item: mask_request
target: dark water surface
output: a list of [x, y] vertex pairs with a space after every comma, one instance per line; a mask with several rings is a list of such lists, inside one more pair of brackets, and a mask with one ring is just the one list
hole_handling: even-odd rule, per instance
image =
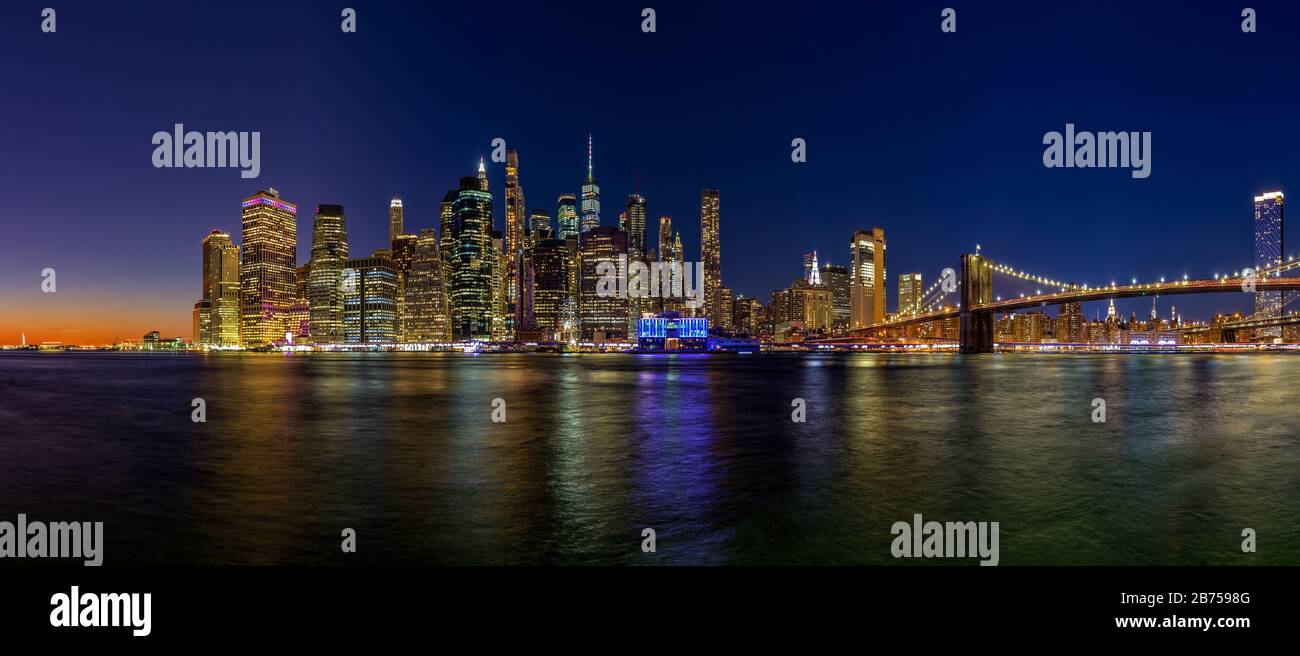
[[[891, 524], [921, 512], [928, 521], [1000, 521], [1001, 564], [1296, 564], [1300, 554], [1300, 357], [1285, 355], [903, 355], [873, 354], [649, 355], [279, 354], [170, 355], [0, 353], [0, 520], [104, 521], [107, 564], [558, 563], [901, 563], [890, 556]], [[1242, 528], [1258, 531], [1259, 553], [1241, 554]], [[340, 530], [358, 531], [358, 553], [342, 555]], [[657, 529], [657, 554], [641, 553], [641, 530]], [[791, 422], [791, 399], [806, 399], [807, 423]], [[206, 399], [207, 423], [190, 421], [194, 397]], [[1107, 422], [1092, 423], [1092, 399], [1106, 399]], [[495, 397], [506, 400], [506, 423], [491, 421]]]

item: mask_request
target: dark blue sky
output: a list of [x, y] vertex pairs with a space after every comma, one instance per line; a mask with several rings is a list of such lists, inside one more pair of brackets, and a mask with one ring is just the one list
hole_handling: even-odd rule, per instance
[[[606, 223], [614, 223], [639, 174], [652, 218], [671, 213], [692, 258], [698, 257], [698, 190], [721, 189], [723, 280], [738, 292], [763, 298], [799, 275], [804, 250], [843, 265], [853, 229], [881, 225], [887, 234], [892, 309], [898, 273], [921, 270], [928, 281], [979, 242], [987, 256], [1025, 269], [1092, 284], [1170, 276], [1207, 277], [1252, 263], [1252, 195], [1288, 186], [1300, 172], [1296, 59], [1300, 12], [1292, 2], [1257, 2], [1259, 32], [1241, 33], [1241, 3], [1006, 2], [762, 3], [593, 2], [416, 4], [346, 0], [336, 3], [58, 2], [58, 33], [39, 32], [41, 3], [15, 2], [0, 6], [2, 194], [0, 280], [0, 342], [16, 341], [17, 331], [90, 335], [98, 322], [188, 335], [189, 308], [199, 294], [199, 239], [214, 226], [239, 234], [239, 200], [268, 185], [300, 205], [299, 260], [308, 260], [312, 211], [318, 203], [343, 203], [354, 254], [385, 246], [387, 200], [396, 192], [406, 201], [408, 231], [434, 225], [438, 201], [500, 136], [519, 151], [526, 204], [554, 211], [557, 194], [578, 191], [585, 171], [585, 136], [591, 131]], [[194, 130], [242, 130], [262, 132], [261, 178], [246, 181], [233, 169], [154, 169], [150, 136], [177, 123]], [[1042, 135], [1071, 121], [1082, 130], [1151, 131], [1152, 175], [1137, 181], [1124, 169], [1044, 169]], [[1186, 317], [1249, 307], [1248, 296], [1176, 298]], [[61, 294], [39, 294], [39, 272], [56, 266]], [[808, 140], [808, 163], [791, 163], [789, 143], [796, 136]], [[640, 12], [648, 4], [658, 11], [658, 32], [642, 34]], [[940, 33], [940, 9], [958, 9], [958, 33]], [[357, 8], [358, 33], [340, 32], [341, 7]], [[111, 318], [86, 311], [91, 298], [112, 299]], [[494, 192], [502, 190], [502, 165], [489, 165]], [[1120, 304], [1123, 314], [1150, 307], [1136, 299]], [[1284, 249], [1300, 253], [1300, 236]]]

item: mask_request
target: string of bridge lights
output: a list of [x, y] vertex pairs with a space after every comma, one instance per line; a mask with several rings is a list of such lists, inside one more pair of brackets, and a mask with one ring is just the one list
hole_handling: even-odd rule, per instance
[[[1112, 281], [1109, 285], [1098, 286], [1060, 281], [1048, 276], [1033, 274], [1005, 264], [994, 262], [986, 258], [992, 271], [1018, 279], [1058, 288], [1060, 292], [1075, 291], [1103, 291], [1109, 289], [1117, 289], [1121, 286]], [[953, 290], [942, 292], [929, 301], [931, 295], [942, 288], [943, 277], [941, 276], [922, 293], [918, 311], [904, 315], [910, 317], [927, 314], [939, 310], [947, 295], [955, 292], [962, 284], [959, 280]], [[1271, 267], [1254, 271], [1253, 277], [1266, 277], [1300, 267], [1300, 261], [1293, 256], [1288, 256], [1287, 261]], [[1170, 284], [1163, 275], [1158, 282], [1145, 283], [1139, 284], [1136, 277], [1132, 278], [1129, 287], [1139, 289], [1148, 289]], [[1235, 271], [1230, 274], [1214, 274], [1214, 280], [1225, 282], [1240, 280], [1242, 276], [1242, 271]], [[1189, 276], [1184, 274], [1181, 281], [1174, 282], [1175, 286], [1189, 284]], [[1284, 305], [1300, 298], [1300, 293], [1284, 301]], [[1034, 296], [1043, 295], [1041, 290], [1036, 290]], [[1002, 296], [997, 296], [996, 301], [1003, 301]], [[1021, 293], [1018, 298], [1025, 298], [1026, 294]]]

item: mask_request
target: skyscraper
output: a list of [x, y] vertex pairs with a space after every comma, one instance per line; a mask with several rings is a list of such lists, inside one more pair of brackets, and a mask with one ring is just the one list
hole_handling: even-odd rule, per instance
[[850, 324], [851, 304], [850, 275], [847, 267], [840, 265], [823, 264], [821, 268], [821, 279], [823, 284], [831, 290], [833, 319], [831, 328], [838, 333], [847, 330]]
[[312, 234], [311, 267], [308, 276], [307, 292], [309, 305], [309, 331], [313, 341], [320, 344], [337, 343], [344, 341], [344, 273], [349, 256], [344, 209], [341, 205], [317, 205]]
[[619, 225], [628, 233], [628, 242], [629, 258], [644, 259], [647, 251], [647, 241], [646, 237], [648, 217], [646, 199], [638, 194], [633, 193], [628, 196], [622, 221], [624, 225]]
[[579, 251], [579, 275], [580, 279], [579, 314], [581, 339], [598, 341], [617, 340], [627, 337], [628, 313], [627, 298], [621, 298], [612, 290], [605, 294], [597, 287], [602, 277], [597, 272], [599, 262], [609, 262], [616, 266], [621, 255], [627, 255], [627, 236], [625, 232], [612, 226], [598, 226], [582, 233]]
[[550, 238], [555, 236], [552, 231], [550, 214], [547, 210], [534, 208], [529, 213], [529, 233], [531, 234], [530, 245], [534, 245], [539, 241], [546, 238]]
[[404, 215], [403, 202], [395, 194], [390, 202], [389, 214], [390, 222], [389, 230], [390, 242], [394, 240], [400, 235], [404, 234]]
[[201, 329], [205, 334], [198, 341], [203, 344], [224, 347], [236, 347], [240, 345], [240, 274], [239, 247], [234, 245], [229, 234], [218, 230], [214, 230], [202, 240], [204, 291], [202, 299], [206, 316], [200, 318]]
[[662, 215], [659, 220], [658, 254], [659, 261], [668, 261], [672, 260], [671, 253], [673, 245], [672, 219], [670, 215]]
[[[1254, 198], [1254, 223], [1255, 267], [1257, 271], [1268, 269], [1281, 264], [1284, 245], [1283, 236], [1284, 222], [1283, 210], [1284, 200], [1283, 191], [1266, 192]], [[1282, 309], [1282, 292], [1257, 292], [1255, 300], [1255, 318], [1267, 318], [1280, 316]], [[1279, 326], [1260, 328], [1256, 336], [1268, 338], [1278, 337], [1282, 334]], [[1274, 273], [1271, 277], [1278, 277], [1281, 273]]]
[[447, 342], [451, 340], [451, 324], [447, 291], [443, 276], [437, 233], [432, 229], [422, 229], [417, 239], [408, 278], [405, 284], [402, 322], [402, 341], [419, 343], [438, 342]]
[[444, 280], [449, 286], [452, 258], [454, 251], [454, 203], [459, 191], [454, 189], [447, 192], [440, 204], [439, 221], [439, 249], [444, 268]]
[[860, 230], [854, 232], [851, 244], [850, 296], [851, 314], [851, 328], [860, 328], [883, 320], [885, 316], [885, 284], [886, 280], [885, 249], [885, 239], [883, 229], [876, 227], [869, 232]]
[[193, 342], [197, 344], [208, 344], [210, 340], [211, 298], [211, 250], [220, 248], [222, 235], [229, 242], [229, 236], [219, 230], [214, 229], [209, 234], [205, 235], [201, 243], [201, 260], [202, 272], [200, 300], [195, 303], [193, 313]]
[[736, 330], [747, 335], [758, 335], [760, 327], [762, 310], [762, 304], [758, 299], [745, 297], [741, 295], [734, 302], [733, 316]]
[[589, 133], [588, 148], [588, 169], [586, 181], [582, 188], [582, 223], [581, 228], [584, 232], [600, 225], [600, 191], [594, 176], [591, 135]]
[[[718, 292], [715, 308], [715, 313], [717, 317], [716, 325], [719, 330], [726, 331], [732, 331], [735, 325], [733, 312], [734, 308], [734, 294], [732, 288], [723, 285]], [[827, 297], [829, 304], [829, 294]], [[818, 287], [824, 289], [819, 285]]]
[[[628, 262], [639, 261], [645, 263], [647, 254], [647, 228], [648, 216], [646, 199], [637, 193], [628, 195], [624, 210], [620, 215], [620, 228], [626, 232], [628, 241]], [[635, 337], [639, 320], [643, 313], [652, 311], [652, 302], [658, 300], [647, 297], [628, 297], [628, 320], [627, 335]]]
[[905, 273], [900, 275], [898, 286], [898, 312], [905, 315], [918, 313], [921, 309], [922, 296], [924, 292], [922, 277], [922, 273]]
[[[498, 230], [492, 230], [490, 261], [491, 265], [490, 336], [491, 341], [506, 341], [514, 338], [516, 319], [522, 322], [526, 320], [526, 312], [530, 312], [532, 308], [526, 308], [522, 297], [516, 311], [520, 313], [518, 318], [512, 310], [513, 305], [508, 301], [508, 257], [505, 250], [503, 233]], [[527, 247], [519, 260], [522, 263], [526, 263]], [[521, 289], [527, 281], [526, 277], [520, 277]]]
[[1057, 319], [1055, 330], [1055, 335], [1058, 342], [1067, 343], [1085, 343], [1089, 341], [1089, 337], [1087, 333], [1087, 322], [1081, 310], [1081, 304], [1077, 302], [1062, 303]]
[[534, 271], [534, 316], [537, 327], [553, 340], [559, 331], [563, 318], [562, 313], [567, 295], [569, 256], [565, 240], [555, 239], [545, 239], [538, 242], [533, 253]]
[[398, 289], [396, 293], [398, 321], [398, 333], [402, 331], [401, 324], [405, 315], [405, 288], [411, 272], [418, 236], [411, 234], [400, 234], [392, 239], [390, 252], [390, 256], [398, 272]]
[[506, 281], [506, 298], [508, 305], [513, 307], [521, 296], [520, 259], [522, 251], [525, 247], [525, 236], [528, 231], [525, 222], [525, 202], [519, 179], [519, 159], [516, 149], [508, 149], [506, 153], [506, 173], [504, 197], [505, 207], [505, 227], [503, 248], [507, 256]]
[[557, 200], [558, 239], [566, 239], [572, 236], [576, 237], [580, 233], [579, 218], [577, 211], [577, 200], [575, 194], [561, 194]]
[[345, 342], [353, 344], [375, 344], [396, 342], [398, 335], [397, 301], [398, 277], [397, 268], [390, 258], [383, 257], [348, 259], [344, 275], [344, 318], [343, 323]]
[[701, 191], [700, 214], [701, 238], [701, 258], [704, 274], [704, 314], [708, 319], [711, 327], [724, 327], [721, 306], [721, 290], [723, 286], [721, 277], [720, 254], [720, 195], [717, 189], [705, 189]]
[[277, 190], [271, 188], [260, 191], [242, 201], [242, 258], [240, 270], [241, 300], [241, 328], [244, 345], [253, 348], [267, 346], [283, 339], [288, 328], [287, 315], [296, 295], [296, 219], [297, 205], [281, 200]]
[[821, 284], [820, 271], [816, 251], [812, 251], [804, 254], [804, 281], [811, 285]]
[[457, 339], [489, 340], [492, 332], [494, 271], [498, 259], [493, 247], [492, 222], [492, 196], [486, 189], [485, 177], [481, 170], [479, 178], [469, 177], [462, 178], [459, 190], [455, 194], [451, 206], [450, 240], [443, 239], [451, 248], [449, 267], [450, 281], [450, 295], [453, 335]]

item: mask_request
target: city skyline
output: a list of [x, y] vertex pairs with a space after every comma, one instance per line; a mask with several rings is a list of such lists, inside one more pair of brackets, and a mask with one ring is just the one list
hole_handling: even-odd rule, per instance
[[[1244, 35], [1225, 17], [1112, 5], [1060, 8], [1013, 4], [963, 13], [962, 30], [944, 40], [930, 9], [904, 3], [755, 13], [741, 29], [712, 29], [728, 22], [729, 9], [710, 6], [683, 23], [684, 5], [661, 7], [657, 34], [637, 33], [638, 9], [596, 4], [502, 12], [489, 24], [465, 14], [440, 15], [427, 8], [367, 8], [357, 35], [337, 35], [337, 16], [305, 3], [257, 10], [327, 37], [305, 41], [248, 40], [222, 57], [176, 63], [164, 54], [192, 43], [221, 44], [220, 18], [254, 11], [254, 5], [178, 9], [175, 17], [154, 16], [147, 8], [71, 6], [62, 14], [58, 41], [16, 31], [13, 40], [44, 57], [0, 65], [33, 100], [1, 108], [16, 152], [31, 153], [1, 184], [10, 206], [6, 237], [25, 246], [0, 264], [0, 343], [52, 341], [99, 344], [158, 330], [167, 336], [189, 334], [195, 298], [193, 239], [215, 228], [235, 234], [230, 200], [271, 185], [306, 208], [329, 202], [349, 207], [350, 239], [368, 253], [387, 244], [388, 202], [395, 192], [404, 200], [406, 226], [435, 226], [441, 195], [500, 138], [522, 155], [521, 174], [532, 207], [554, 210], [553, 195], [581, 194], [591, 134], [603, 225], [611, 225], [629, 193], [645, 196], [651, 230], [660, 215], [672, 215], [692, 258], [701, 239], [694, 217], [700, 188], [721, 188], [728, 197], [723, 239], [724, 257], [724, 285], [762, 300], [798, 275], [800, 253], [816, 250], [829, 265], [849, 265], [844, 235], [881, 226], [891, 242], [889, 269], [931, 277], [976, 243], [1023, 266], [1080, 282], [1210, 276], [1254, 261], [1249, 202], [1255, 195], [1290, 187], [1299, 151], [1289, 112], [1259, 110], [1256, 90], [1267, 87], [1276, 108], [1295, 106], [1282, 24], [1297, 16], [1292, 6], [1269, 7], [1259, 34]], [[1041, 136], [1069, 121], [1091, 128], [1151, 130], [1156, 143], [1152, 176], [1142, 181], [1109, 172], [1044, 169]], [[198, 129], [261, 130], [265, 162], [258, 180], [243, 180], [233, 171], [153, 169], [147, 136], [178, 123]], [[489, 78], [517, 66], [517, 88], [507, 91], [488, 83], [473, 108], [447, 102], [450, 78], [461, 73]], [[590, 35], [599, 58], [547, 52], [537, 25], [566, 25]], [[1179, 301], [1184, 316], [1207, 320], [1215, 311], [1251, 311], [1254, 300], [1245, 295]], [[248, 97], [214, 98], [210, 88], [237, 88], [270, 66], [262, 83], [293, 102], [258, 104]], [[1122, 52], [1070, 53], [1055, 47], [1064, 40], [1085, 40], [1101, 24], [1127, 46]], [[540, 54], [523, 63], [477, 43], [505, 37]], [[88, 89], [114, 101], [86, 114], [70, 89]], [[351, 91], [327, 106], [298, 101], [333, 85]], [[830, 32], [811, 49], [792, 36], [813, 23]], [[48, 266], [59, 271], [59, 293], [42, 295], [39, 273]], [[789, 143], [807, 139], [807, 163], [791, 163]], [[493, 189], [503, 188], [504, 164], [488, 161]], [[74, 194], [30, 194], [52, 179]], [[310, 232], [298, 225], [299, 265], [310, 248]], [[1120, 301], [1120, 315], [1143, 314], [1142, 301]], [[1190, 34], [1199, 44], [1191, 52], [1167, 47]], [[742, 72], [723, 79], [701, 74], [712, 66]], [[60, 65], [65, 60], [101, 62], [72, 71]], [[901, 48], [916, 55], [903, 61], [884, 56]], [[25, 20], [19, 9], [5, 8], [11, 25]], [[1051, 79], [1079, 80], [1073, 89], [1058, 89]], [[188, 17], [186, 34], [164, 29]], [[110, 18], [122, 31], [91, 29]], [[1118, 10], [1131, 18], [1121, 26], [1108, 19]], [[896, 276], [885, 282], [893, 308]], [[589, 106], [567, 101], [580, 96], [597, 99]], [[998, 73], [1014, 62], [1015, 80]], [[1035, 48], [1052, 56], [1024, 59]], [[613, 114], [602, 99], [619, 99]], [[153, 79], [175, 80], [160, 90]]]

